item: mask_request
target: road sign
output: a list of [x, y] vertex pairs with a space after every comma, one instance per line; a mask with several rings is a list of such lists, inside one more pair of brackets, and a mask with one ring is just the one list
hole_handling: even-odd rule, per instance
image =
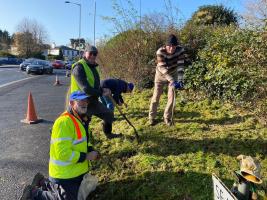
[[232, 193], [224, 184], [215, 174], [212, 174], [213, 185], [214, 195], [214, 200], [237, 200], [237, 199]]

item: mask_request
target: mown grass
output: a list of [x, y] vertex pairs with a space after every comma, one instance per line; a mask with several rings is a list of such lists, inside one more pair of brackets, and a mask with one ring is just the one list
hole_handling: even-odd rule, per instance
[[[125, 100], [130, 107], [124, 110], [130, 120], [135, 126], [142, 140], [141, 145], [132, 140], [133, 130], [116, 110], [115, 114], [117, 119], [114, 123], [113, 131], [122, 133], [126, 136], [120, 139], [106, 140], [102, 132], [99, 119], [93, 118], [91, 125], [94, 134], [95, 148], [103, 154], [101, 160], [93, 164], [92, 173], [98, 177], [100, 182], [95, 192], [90, 195], [90, 199], [146, 199], [161, 200], [172, 199], [181, 200], [185, 199], [204, 200], [213, 199], [213, 194], [211, 174], [216, 173], [230, 189], [234, 180], [233, 171], [239, 169], [239, 164], [235, 157], [241, 154], [255, 156], [261, 161], [263, 178], [267, 176], [266, 170], [267, 166], [267, 128], [259, 124], [252, 114], [245, 111], [237, 110], [230, 104], [218, 101], [198, 100], [189, 99], [184, 92], [177, 92], [175, 119], [175, 126], [169, 127], [163, 123], [162, 117], [167, 98], [165, 93], [162, 97], [158, 114], [159, 123], [155, 126], [149, 126], [148, 117], [148, 111], [152, 90], [136, 91], [131, 95], [125, 95]], [[261, 199], [264, 193], [262, 186], [258, 191]], [[266, 178], [263, 183], [266, 184]]]

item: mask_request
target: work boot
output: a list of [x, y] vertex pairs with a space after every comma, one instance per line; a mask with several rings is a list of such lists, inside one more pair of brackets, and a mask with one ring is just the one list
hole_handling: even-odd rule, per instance
[[164, 121], [167, 126], [172, 126], [173, 125], [171, 120], [166, 118], [164, 118]]
[[45, 178], [43, 174], [42, 176], [42, 174], [38, 172], [34, 177], [32, 182], [31, 185], [34, 186], [41, 187], [42, 185], [43, 182], [44, 184]]
[[103, 131], [108, 139], [110, 139], [122, 137], [122, 136], [121, 132], [120, 134], [116, 134], [112, 133], [112, 124], [104, 122], [102, 123]]
[[151, 127], [152, 126], [156, 125], [156, 120], [154, 119], [149, 119], [149, 123]]
[[32, 192], [34, 188], [32, 185], [27, 185], [24, 189], [22, 195], [19, 200], [27, 200], [31, 199], [32, 195]]

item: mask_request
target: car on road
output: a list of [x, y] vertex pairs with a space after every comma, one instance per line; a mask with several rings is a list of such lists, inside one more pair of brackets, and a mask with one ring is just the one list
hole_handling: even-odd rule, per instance
[[56, 69], [64, 69], [65, 68], [65, 64], [64, 61], [60, 60], [55, 60], [52, 64], [52, 66]]
[[52, 74], [53, 72], [53, 68], [50, 62], [49, 61], [41, 60], [37, 60], [27, 66], [26, 69], [26, 73], [28, 74], [32, 73], [39, 74]]
[[35, 62], [37, 59], [32, 58], [28, 58], [30, 59], [27, 59], [20, 64], [20, 70], [25, 71], [26, 71], [26, 67], [31, 64]]
[[0, 57], [0, 65], [4, 65], [7, 61], [7, 58], [5, 57]]
[[11, 57], [0, 57], [0, 65], [17, 65], [21, 63], [22, 63], [22, 59]]

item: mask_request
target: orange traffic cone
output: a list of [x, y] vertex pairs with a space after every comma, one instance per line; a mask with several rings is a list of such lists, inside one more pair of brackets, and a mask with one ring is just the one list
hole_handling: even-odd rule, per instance
[[42, 121], [42, 119], [38, 119], [36, 114], [33, 100], [31, 92], [29, 92], [28, 99], [28, 106], [26, 119], [21, 120], [21, 122], [29, 124], [34, 124], [38, 123]]
[[57, 74], [56, 76], [56, 83], [55, 81], [54, 86], [59, 85], [61, 85], [59, 81]]

